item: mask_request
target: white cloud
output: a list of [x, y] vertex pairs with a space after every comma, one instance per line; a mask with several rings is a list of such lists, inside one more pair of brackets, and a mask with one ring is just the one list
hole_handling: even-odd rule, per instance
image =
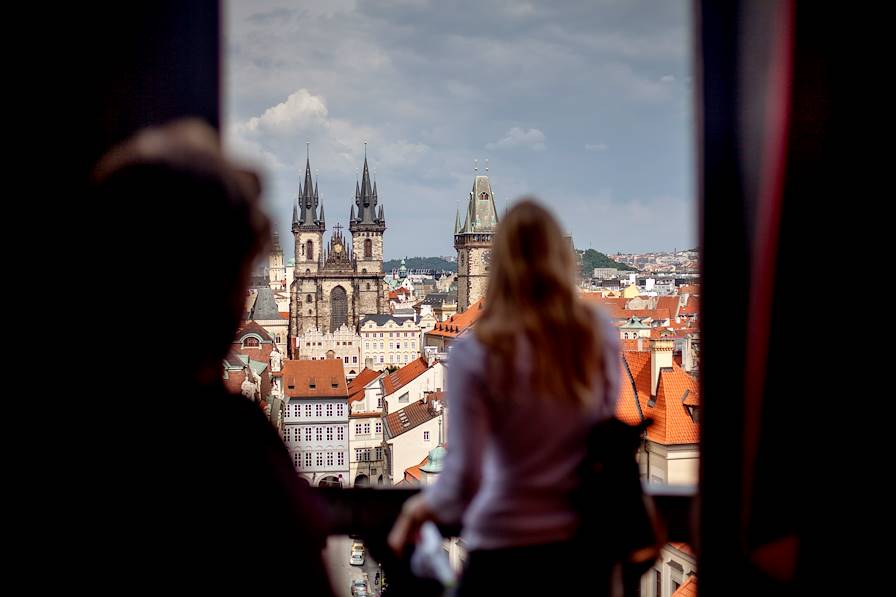
[[525, 129], [517, 127], [512, 127], [503, 138], [496, 142], [487, 144], [487, 148], [492, 150], [499, 149], [527, 148], [534, 151], [541, 151], [545, 149], [545, 135], [541, 130], [533, 128], [531, 129]]
[[595, 144], [586, 144], [585, 147], [586, 151], [599, 152], [603, 152], [609, 149], [607, 143], [597, 143]]
[[675, 77], [672, 75], [665, 75], [660, 78], [660, 82], [667, 83], [671, 83], [675, 81]]

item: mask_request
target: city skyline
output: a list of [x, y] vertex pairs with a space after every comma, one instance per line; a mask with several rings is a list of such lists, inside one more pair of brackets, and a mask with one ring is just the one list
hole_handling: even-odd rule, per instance
[[487, 160], [499, 214], [514, 199], [531, 192], [552, 208], [579, 248], [591, 247], [603, 252], [644, 252], [696, 246], [696, 206], [694, 201], [689, 16], [686, 3], [669, 3], [646, 11], [638, 4], [572, 8], [496, 1], [449, 7], [421, 1], [372, 5], [352, 2], [307, 2], [301, 9], [279, 2], [229, 3], [226, 16], [224, 127], [228, 148], [262, 168], [266, 203], [281, 238], [288, 238], [291, 207], [303, 174], [307, 141], [329, 224], [347, 224], [357, 173], [363, 163], [365, 145], [389, 221], [383, 257], [451, 254], [455, 210], [463, 207], [473, 182], [475, 159], [482, 175]]

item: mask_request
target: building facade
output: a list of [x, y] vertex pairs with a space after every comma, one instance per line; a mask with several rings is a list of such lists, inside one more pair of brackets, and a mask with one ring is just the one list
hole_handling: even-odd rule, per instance
[[459, 212], [456, 217], [454, 239], [454, 245], [457, 252], [457, 311], [462, 312], [485, 295], [490, 261], [493, 235], [498, 222], [498, 216], [488, 176], [475, 176], [463, 226]]
[[387, 308], [383, 290], [382, 273], [383, 235], [386, 228], [383, 207], [378, 205], [376, 184], [371, 182], [365, 155], [362, 182], [356, 185], [355, 201], [351, 208], [349, 222], [350, 240], [343, 237], [341, 224], [336, 225], [327, 245], [324, 244], [325, 223], [324, 208], [320, 202], [318, 187], [312, 183], [310, 160], [306, 160], [305, 179], [293, 208], [292, 229], [295, 239], [294, 276], [290, 289], [290, 321], [291, 355], [295, 349], [295, 340], [302, 334], [316, 328], [324, 333], [338, 330], [343, 324], [356, 329], [362, 315], [383, 313]]
[[324, 333], [316, 328], [302, 334], [296, 340], [296, 358], [303, 360], [313, 360], [336, 359], [342, 362], [345, 376], [347, 380], [352, 380], [363, 367], [360, 348], [361, 344], [360, 336], [354, 330], [346, 325], [342, 326], [333, 332]]
[[378, 371], [393, 366], [402, 367], [418, 358], [421, 353], [421, 329], [411, 318], [397, 318], [391, 315], [367, 315], [360, 321], [360, 335], [362, 363], [367, 367]]
[[285, 402], [285, 414], [283, 420], [283, 438], [297, 472], [313, 486], [343, 487], [349, 485], [348, 390], [341, 363], [334, 358], [319, 361], [303, 360], [289, 360], [284, 363], [281, 378]]

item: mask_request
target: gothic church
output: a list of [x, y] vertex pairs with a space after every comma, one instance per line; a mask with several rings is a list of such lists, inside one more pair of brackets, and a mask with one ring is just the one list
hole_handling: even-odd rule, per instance
[[290, 290], [290, 355], [294, 352], [296, 339], [306, 332], [316, 329], [323, 333], [336, 331], [344, 324], [355, 331], [363, 315], [384, 313], [388, 308], [382, 290], [383, 234], [386, 228], [383, 207], [378, 205], [376, 183], [371, 184], [366, 155], [360, 185], [356, 182], [355, 202], [352, 206], [349, 221], [350, 242], [343, 234], [342, 225], [336, 225], [325, 247], [323, 237], [326, 230], [324, 208], [320, 202], [317, 185], [312, 183], [310, 159], [306, 159], [305, 178], [293, 207], [292, 229], [295, 239], [295, 275]]

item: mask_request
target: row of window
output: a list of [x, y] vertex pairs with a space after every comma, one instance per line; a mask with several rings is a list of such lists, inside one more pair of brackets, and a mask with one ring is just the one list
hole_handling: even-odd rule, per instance
[[286, 418], [308, 418], [312, 417], [312, 411], [315, 417], [323, 417], [326, 411], [326, 417], [334, 417], [332, 416], [342, 417], [346, 416], [348, 406], [344, 403], [329, 403], [325, 405], [321, 404], [301, 404], [297, 402], [290, 402], [287, 406]]
[[[388, 355], [388, 363], [408, 363], [419, 357], [417, 353], [408, 353], [406, 354], [397, 354], [399, 355], [392, 354]], [[371, 357], [375, 360], [373, 361], [382, 364], [384, 363], [384, 355], [379, 355], [378, 357], [375, 355]]]
[[344, 441], [345, 437], [345, 426], [308, 426], [286, 425], [284, 429], [284, 440], [290, 445], [302, 440], [302, 433], [306, 442], [315, 441], [334, 441]]
[[[417, 340], [413, 340], [407, 341], [407, 339], [404, 343], [404, 349], [416, 349]], [[388, 342], [388, 350], [398, 349], [402, 349], [401, 342]], [[374, 341], [372, 349], [375, 350], [378, 348], [383, 351], [384, 348], [384, 342], [379, 342], [378, 344]], [[371, 350], [371, 345], [369, 342], [365, 342], [365, 350]]]
[[313, 452], [309, 451], [303, 452], [295, 451], [291, 454], [294, 466], [297, 470], [314, 466], [320, 467], [325, 466], [329, 467], [338, 466], [340, 467], [345, 466], [345, 451], [339, 451]]
[[[366, 434], [370, 434], [371, 426], [369, 422], [362, 423], [355, 423], [355, 435]], [[382, 433], [382, 421], [375, 421], [375, 433]]]
[[[371, 461], [371, 448], [355, 448], [355, 460], [359, 462]], [[382, 447], [374, 447], [374, 460], [382, 460], [383, 456]]]
[[[350, 341], [337, 341], [334, 345], [341, 346], [352, 346], [354, 342]], [[322, 346], [322, 342], [314, 342], [306, 341], [305, 344], [306, 347], [313, 346]]]
[[[414, 337], [418, 335], [418, 332], [388, 332], [388, 337]], [[384, 332], [362, 332], [363, 336], [366, 338], [384, 338]]]

